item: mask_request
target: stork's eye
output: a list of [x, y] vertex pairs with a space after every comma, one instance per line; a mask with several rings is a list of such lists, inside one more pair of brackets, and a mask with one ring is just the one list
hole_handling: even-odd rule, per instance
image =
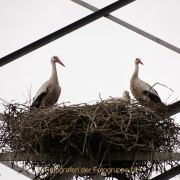
[[58, 58], [56, 57], [58, 56], [54, 56], [54, 59]]

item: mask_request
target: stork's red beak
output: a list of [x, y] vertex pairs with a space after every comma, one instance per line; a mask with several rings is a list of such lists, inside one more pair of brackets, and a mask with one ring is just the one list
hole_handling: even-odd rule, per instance
[[144, 65], [140, 59], [139, 63], [143, 65]]
[[65, 65], [61, 62], [63, 61], [57, 60], [56, 62], [60, 64], [65, 67]]
[[142, 59], [138, 58], [137, 59], [138, 64], [140, 64], [144, 65], [141, 60]]

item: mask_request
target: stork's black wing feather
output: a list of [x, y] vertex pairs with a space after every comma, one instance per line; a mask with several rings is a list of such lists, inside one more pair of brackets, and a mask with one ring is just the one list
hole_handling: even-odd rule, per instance
[[151, 100], [158, 103], [161, 103], [161, 100], [159, 96], [150, 92], [151, 91], [143, 91], [143, 94], [149, 97], [150, 99]]
[[47, 93], [48, 92], [42, 92], [33, 102], [31, 106], [32, 107], [39, 108], [41, 104], [42, 100], [43, 100]]

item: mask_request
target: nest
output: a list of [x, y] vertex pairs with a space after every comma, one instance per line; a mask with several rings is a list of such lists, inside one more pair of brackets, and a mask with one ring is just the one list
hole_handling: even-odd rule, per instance
[[180, 145], [179, 136], [179, 126], [174, 123], [174, 119], [166, 116], [165, 109], [157, 112], [157, 108], [152, 109], [142, 106], [137, 102], [130, 104], [117, 100], [115, 101], [101, 101], [91, 105], [87, 104], [70, 105], [70, 106], [63, 105], [47, 109], [30, 109], [28, 106], [20, 104], [9, 104], [5, 106], [5, 118], [1, 128], [0, 147], [8, 147], [8, 151], [34, 153], [42, 153], [53, 156], [61, 157], [62, 162], [29, 162], [33, 168], [36, 167], [50, 167], [57, 166], [62, 167], [71, 155], [79, 155], [86, 158], [90, 162], [95, 162], [96, 166], [107, 167], [118, 167], [129, 168], [133, 166], [143, 170], [138, 173], [130, 172], [125, 175], [131, 179], [137, 175], [140, 179], [148, 179], [149, 176], [154, 168], [159, 171], [163, 171], [165, 167], [165, 164], [159, 161], [153, 162], [144, 161], [138, 162], [126, 162], [115, 164], [111, 163], [107, 164], [108, 154], [119, 152], [135, 152], [139, 151], [166, 152], [175, 152]]

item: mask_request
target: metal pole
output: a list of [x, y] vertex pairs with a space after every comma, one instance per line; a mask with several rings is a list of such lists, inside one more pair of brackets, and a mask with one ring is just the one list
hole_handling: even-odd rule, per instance
[[67, 26], [48, 35], [26, 46], [12, 53], [5, 56], [0, 59], [0, 66], [2, 66], [14, 60], [43, 46], [71, 32], [75, 31], [75, 30], [84, 26], [106, 15], [128, 4], [136, 0], [120, 0], [113, 3], [91, 14], [73, 23], [68, 25]]
[[[177, 47], [157, 37], [136, 27], [120, 19], [119, 19], [116, 17], [109, 14], [105, 16], [107, 18], [118, 24], [119, 24], [137, 33], [155, 42], [173, 51], [179, 54], [180, 54], [180, 48]], [[95, 12], [95, 11], [99, 10], [99, 9], [81, 0], [70, 0], [90, 10]]]
[[179, 165], [175, 167], [157, 176], [151, 179], [152, 180], [168, 180], [174, 177], [175, 176], [180, 174], [180, 165]]

